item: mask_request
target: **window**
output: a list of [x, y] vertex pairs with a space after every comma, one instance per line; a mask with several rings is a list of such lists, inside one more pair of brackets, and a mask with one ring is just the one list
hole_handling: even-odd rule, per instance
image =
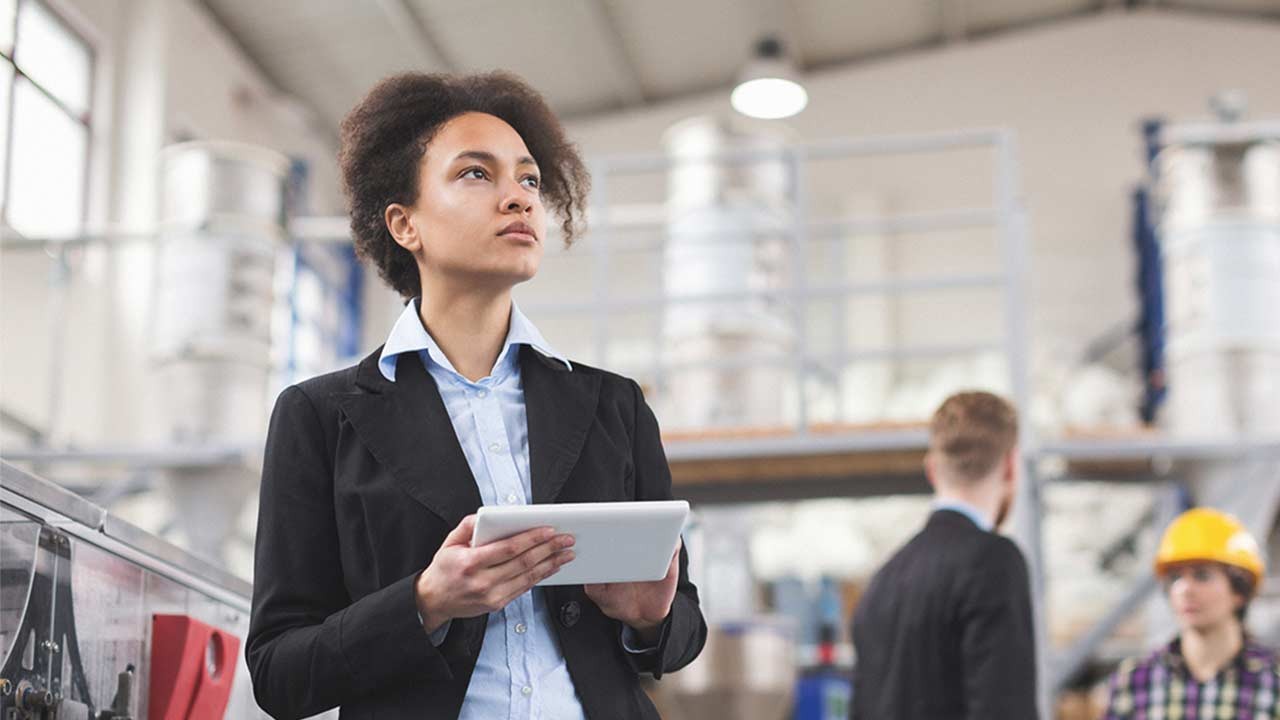
[[64, 237], [82, 231], [86, 213], [94, 56], [90, 45], [41, 0], [0, 0], [0, 217], [1, 221], [27, 237]]

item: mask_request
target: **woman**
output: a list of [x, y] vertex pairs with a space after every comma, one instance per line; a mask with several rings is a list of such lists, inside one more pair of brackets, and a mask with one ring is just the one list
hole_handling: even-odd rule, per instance
[[1179, 718], [1213, 720], [1250, 720], [1280, 718], [1280, 671], [1275, 654], [1255, 641], [1243, 629], [1248, 606], [1264, 577], [1264, 565], [1255, 540], [1237, 520], [1213, 509], [1198, 508], [1182, 513], [1165, 532], [1157, 555], [1156, 569], [1179, 626], [1178, 638], [1143, 659], [1125, 661], [1111, 678], [1107, 720], [1151, 720]]
[[637, 682], [640, 672], [660, 676], [695, 659], [707, 633], [681, 548], [663, 581], [592, 586], [533, 587], [572, 558], [572, 539], [543, 528], [475, 549], [469, 545], [479, 505], [670, 499], [670, 479], [655, 419], [634, 381], [563, 359], [512, 302], [512, 287], [535, 276], [544, 251], [548, 207], [559, 213], [567, 240], [575, 235], [589, 180], [579, 157], [540, 95], [515, 78], [501, 74], [460, 77], [406, 73], [380, 82], [343, 122], [340, 161], [356, 249], [408, 303], [384, 345], [356, 366], [291, 386], [280, 395], [271, 421], [262, 480], [252, 619], [245, 650], [259, 704], [276, 718], [305, 717], [339, 705], [345, 718], [650, 718], [658, 716]]

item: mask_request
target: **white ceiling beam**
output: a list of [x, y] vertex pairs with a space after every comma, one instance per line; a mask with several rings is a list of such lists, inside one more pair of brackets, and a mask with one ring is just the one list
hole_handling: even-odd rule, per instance
[[334, 125], [329, 121], [329, 115], [324, 113], [313, 97], [303, 96], [283, 81], [274, 68], [268, 64], [263, 56], [253, 51], [245, 37], [237, 33], [229, 19], [231, 15], [217, 0], [196, 0], [199, 7], [203, 9], [211, 21], [221, 29], [239, 55], [255, 69], [263, 78], [272, 92], [291, 98], [300, 104], [313, 119], [307, 124], [335, 148], [339, 145], [339, 139]]
[[785, 0], [780, 0], [781, 4], [780, 13], [780, 25], [778, 29], [784, 44], [784, 51], [794, 64], [796, 68], [803, 70], [806, 66], [804, 51], [801, 42], [801, 26], [800, 10], [798, 3]]
[[443, 50], [431, 31], [405, 0], [378, 0], [377, 4], [386, 16], [388, 20], [424, 69], [439, 70], [452, 73], [458, 70], [457, 65]]
[[611, 73], [616, 79], [614, 87], [620, 100], [627, 106], [638, 106], [647, 102], [647, 96], [636, 61], [628, 49], [617, 18], [607, 0], [591, 0], [586, 6], [595, 23], [600, 29], [603, 43], [607, 49], [607, 61], [610, 67]]
[[756, 34], [742, 47], [744, 63], [753, 56], [758, 42], [767, 37], [775, 38], [781, 43], [784, 55], [799, 69], [803, 70], [807, 66], [801, 41], [801, 10], [798, 3], [791, 0], [758, 0], [754, 3], [755, 7]]
[[968, 7], [968, 0], [939, 0], [941, 17], [942, 37], [946, 43], [958, 43], [963, 42], [967, 39], [969, 18]]

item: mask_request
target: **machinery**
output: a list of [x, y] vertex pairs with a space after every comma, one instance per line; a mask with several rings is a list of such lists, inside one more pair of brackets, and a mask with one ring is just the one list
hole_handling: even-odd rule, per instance
[[[260, 447], [268, 420], [274, 285], [278, 254], [286, 248], [285, 205], [289, 158], [264, 148], [228, 142], [189, 142], [167, 147], [161, 156], [162, 201], [160, 214], [151, 360], [153, 372], [167, 390], [156, 413], [163, 445], [179, 447]], [[257, 485], [259, 469], [248, 464], [228, 463], [219, 465], [170, 467], [164, 471], [164, 488], [191, 550], [210, 559], [224, 559], [227, 539], [235, 534], [236, 520]]]
[[[15, 628], [5, 628], [3, 635], [13, 640], [6, 644], [3, 664], [0, 668], [0, 705], [6, 720], [33, 718], [69, 718], [101, 720], [131, 719], [130, 708], [136, 666], [127, 663], [119, 674], [115, 693], [108, 708], [95, 710], [87, 680], [76, 627], [71, 582], [71, 539], [53, 527], [45, 526], [37, 530], [33, 563], [28, 574], [6, 562], [3, 574], [6, 610], [12, 597], [25, 590], [20, 618]], [[9, 532], [9, 524], [22, 521], [10, 519], [7, 508], [4, 519]], [[11, 582], [24, 575], [30, 580], [25, 585]], [[6, 553], [14, 548], [6, 543]]]
[[122, 521], [89, 502], [41, 478], [0, 461], [0, 717], [4, 720], [161, 720], [265, 717], [256, 706], [240, 651], [240, 639], [247, 632], [250, 584]]
[[1159, 130], [1152, 171], [1159, 209], [1157, 231], [1162, 259], [1165, 300], [1165, 358], [1169, 396], [1159, 419], [1174, 435], [1256, 437], [1280, 434], [1280, 321], [1273, 310], [1280, 305], [1280, 123], [1239, 122], [1241, 100], [1230, 101], [1218, 99], [1219, 123], [1163, 125]]

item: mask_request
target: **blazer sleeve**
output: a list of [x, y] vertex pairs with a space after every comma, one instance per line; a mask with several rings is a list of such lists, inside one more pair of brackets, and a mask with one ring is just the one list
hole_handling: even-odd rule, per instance
[[[693, 661], [701, 651], [706, 641], [707, 627], [701, 611], [696, 588], [688, 576], [688, 551], [682, 546], [679, 555], [679, 579], [671, 610], [660, 630], [658, 647], [655, 652], [642, 654], [624, 653], [637, 673], [651, 673], [656, 680], [664, 673], [678, 670]], [[653, 412], [645, 401], [639, 385], [630, 380], [635, 406], [632, 445], [635, 496], [636, 500], [672, 500], [671, 476], [661, 441], [659, 426]]]
[[343, 582], [334, 509], [332, 454], [326, 451], [324, 426], [309, 395], [295, 385], [279, 395], [270, 423], [263, 467], [255, 553], [255, 578], [246, 656], [257, 703], [276, 719], [308, 717], [403, 680], [411, 673], [425, 681], [452, 679], [450, 668], [418, 621], [414, 587], [417, 573], [352, 602]]
[[989, 559], [974, 570], [962, 607], [962, 637], [963, 679], [966, 702], [966, 719], [1008, 718], [1012, 720], [1033, 720], [1038, 717], [1036, 690], [1036, 658], [1030, 587], [1025, 561], [1014, 542], [996, 536]]

